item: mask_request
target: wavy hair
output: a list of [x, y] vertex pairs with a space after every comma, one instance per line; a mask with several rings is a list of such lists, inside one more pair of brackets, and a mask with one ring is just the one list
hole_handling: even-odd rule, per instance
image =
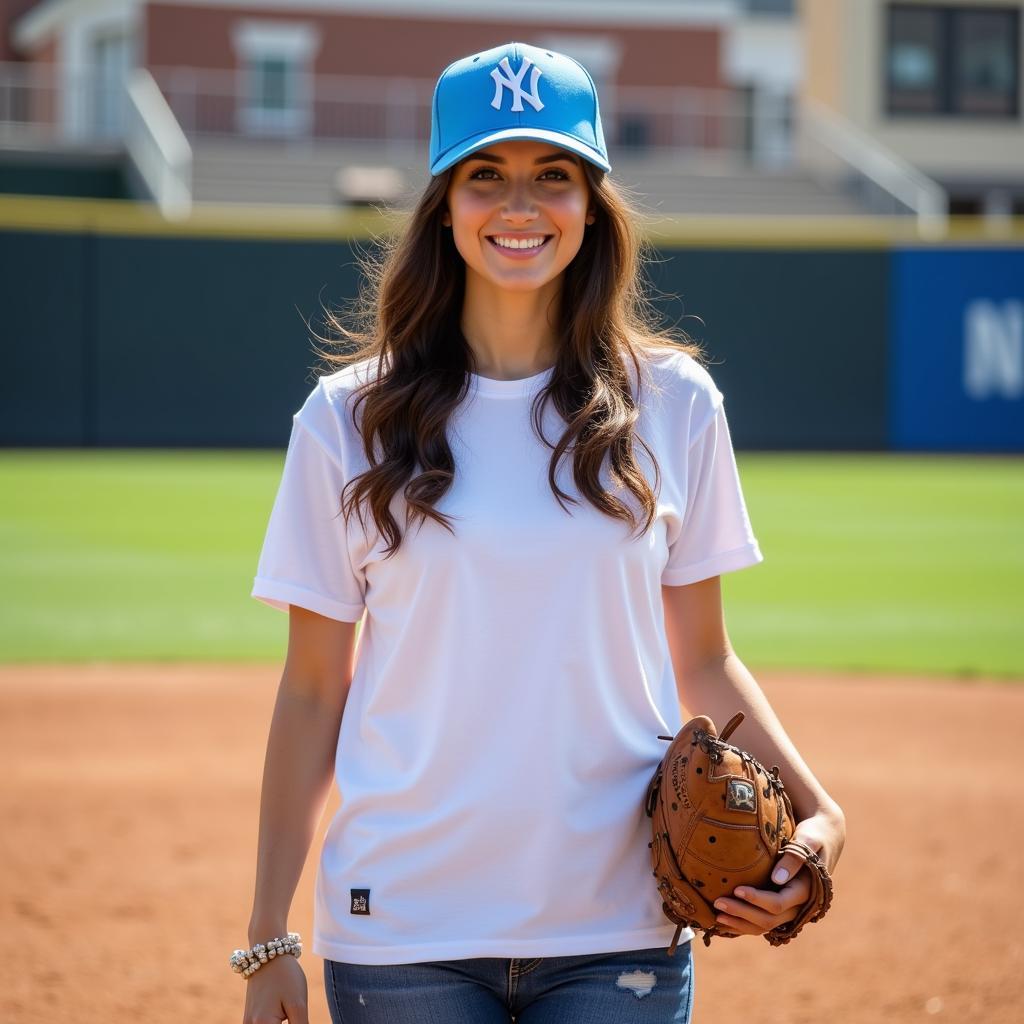
[[[466, 266], [442, 220], [452, 168], [431, 178], [416, 201], [403, 229], [384, 238], [376, 255], [360, 254], [359, 267], [364, 276], [345, 323], [336, 312], [327, 311], [328, 326], [338, 337], [318, 340], [343, 347], [341, 352], [318, 351], [332, 371], [355, 362], [376, 359], [376, 374], [358, 387], [352, 413], [370, 468], [346, 483], [340, 502], [346, 520], [366, 505], [387, 543], [386, 557], [396, 552], [403, 538], [389, 505], [400, 487], [407, 505], [407, 521], [432, 519], [451, 531], [449, 519], [433, 507], [452, 485], [456, 468], [445, 430], [450, 416], [469, 388], [467, 373], [475, 370], [474, 355], [460, 328]], [[650, 246], [634, 227], [640, 212], [623, 189], [589, 161], [582, 160], [597, 220], [586, 229], [580, 250], [565, 269], [556, 330], [560, 342], [557, 362], [548, 384], [535, 396], [531, 412], [537, 435], [552, 452], [547, 476], [558, 503], [577, 501], [557, 486], [557, 463], [570, 448], [574, 481], [579, 493], [603, 513], [636, 526], [636, 517], [626, 504], [602, 486], [599, 471], [607, 454], [612, 480], [632, 493], [644, 514], [641, 532], [646, 532], [655, 518], [660, 472], [652, 451], [634, 429], [640, 412], [631, 391], [626, 359], [632, 360], [639, 381], [643, 349], [683, 350], [703, 364], [701, 346], [657, 325], [655, 312], [639, 277]], [[567, 426], [556, 444], [547, 441], [541, 427], [544, 405], [551, 400]], [[634, 456], [634, 443], [642, 445], [654, 462], [655, 490], [649, 485]], [[363, 405], [360, 425], [355, 411]]]

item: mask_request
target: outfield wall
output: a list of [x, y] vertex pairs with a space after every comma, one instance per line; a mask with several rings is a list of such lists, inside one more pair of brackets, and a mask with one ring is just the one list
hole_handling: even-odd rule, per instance
[[[206, 208], [179, 223], [165, 223], [150, 209], [131, 202], [0, 197], [0, 286], [4, 371], [0, 384], [0, 443], [6, 446], [284, 446], [293, 414], [312, 385], [318, 364], [308, 328], [324, 333], [322, 306], [336, 308], [357, 294], [357, 255], [382, 228], [375, 215], [316, 210]], [[1003, 239], [979, 240], [965, 224], [945, 243], [919, 243], [905, 221], [686, 218], [650, 237], [658, 256], [648, 269], [661, 315], [702, 343], [712, 361], [709, 368], [727, 400], [734, 443], [742, 449], [977, 451], [1024, 452], [1024, 223]]]

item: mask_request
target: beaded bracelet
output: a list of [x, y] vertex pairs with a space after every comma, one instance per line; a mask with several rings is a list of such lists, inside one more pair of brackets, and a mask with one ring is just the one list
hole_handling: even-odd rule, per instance
[[296, 932], [288, 932], [285, 937], [275, 937], [265, 943], [257, 943], [248, 950], [236, 949], [229, 960], [233, 971], [242, 975], [246, 980], [264, 964], [280, 955], [291, 954], [298, 959], [302, 953], [301, 936]]

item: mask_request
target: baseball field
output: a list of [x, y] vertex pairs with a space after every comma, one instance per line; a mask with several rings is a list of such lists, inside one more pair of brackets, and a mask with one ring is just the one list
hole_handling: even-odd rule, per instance
[[[0, 805], [6, 885], [0, 924], [13, 947], [0, 960], [0, 1020], [7, 1022], [239, 1022], [245, 984], [229, 972], [228, 956], [245, 942], [254, 875], [259, 792], [264, 746], [285, 647], [287, 617], [248, 596], [283, 459], [283, 451], [8, 450], [0, 454], [0, 747], [5, 753]], [[848, 815], [848, 842], [836, 872], [833, 910], [789, 946], [773, 948], [757, 937], [696, 943], [695, 1022], [777, 1024], [943, 1021], [1009, 1024], [1024, 1019], [1024, 898], [1018, 886], [1024, 861], [1024, 800], [1018, 778], [1024, 719], [1024, 460], [1018, 457], [881, 454], [740, 454], [740, 473], [764, 564], [722, 578], [730, 636], [806, 760]], [[316, 855], [309, 856], [289, 925], [309, 937]], [[327, 1021], [320, 962], [306, 945], [312, 1021]], [[333, 793], [313, 843], [316, 851], [338, 796]]]

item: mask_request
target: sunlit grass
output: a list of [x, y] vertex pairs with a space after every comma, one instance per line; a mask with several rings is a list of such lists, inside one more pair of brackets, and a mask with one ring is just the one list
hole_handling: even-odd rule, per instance
[[[766, 561], [722, 578], [727, 618], [734, 647], [750, 667], [886, 670], [1024, 677], [1024, 459], [873, 454], [739, 454], [739, 465], [751, 518]], [[283, 654], [288, 617], [248, 597], [256, 562], [283, 461], [283, 452], [143, 450], [9, 450], [0, 454], [0, 658], [5, 661], [74, 660], [278, 660]]]

